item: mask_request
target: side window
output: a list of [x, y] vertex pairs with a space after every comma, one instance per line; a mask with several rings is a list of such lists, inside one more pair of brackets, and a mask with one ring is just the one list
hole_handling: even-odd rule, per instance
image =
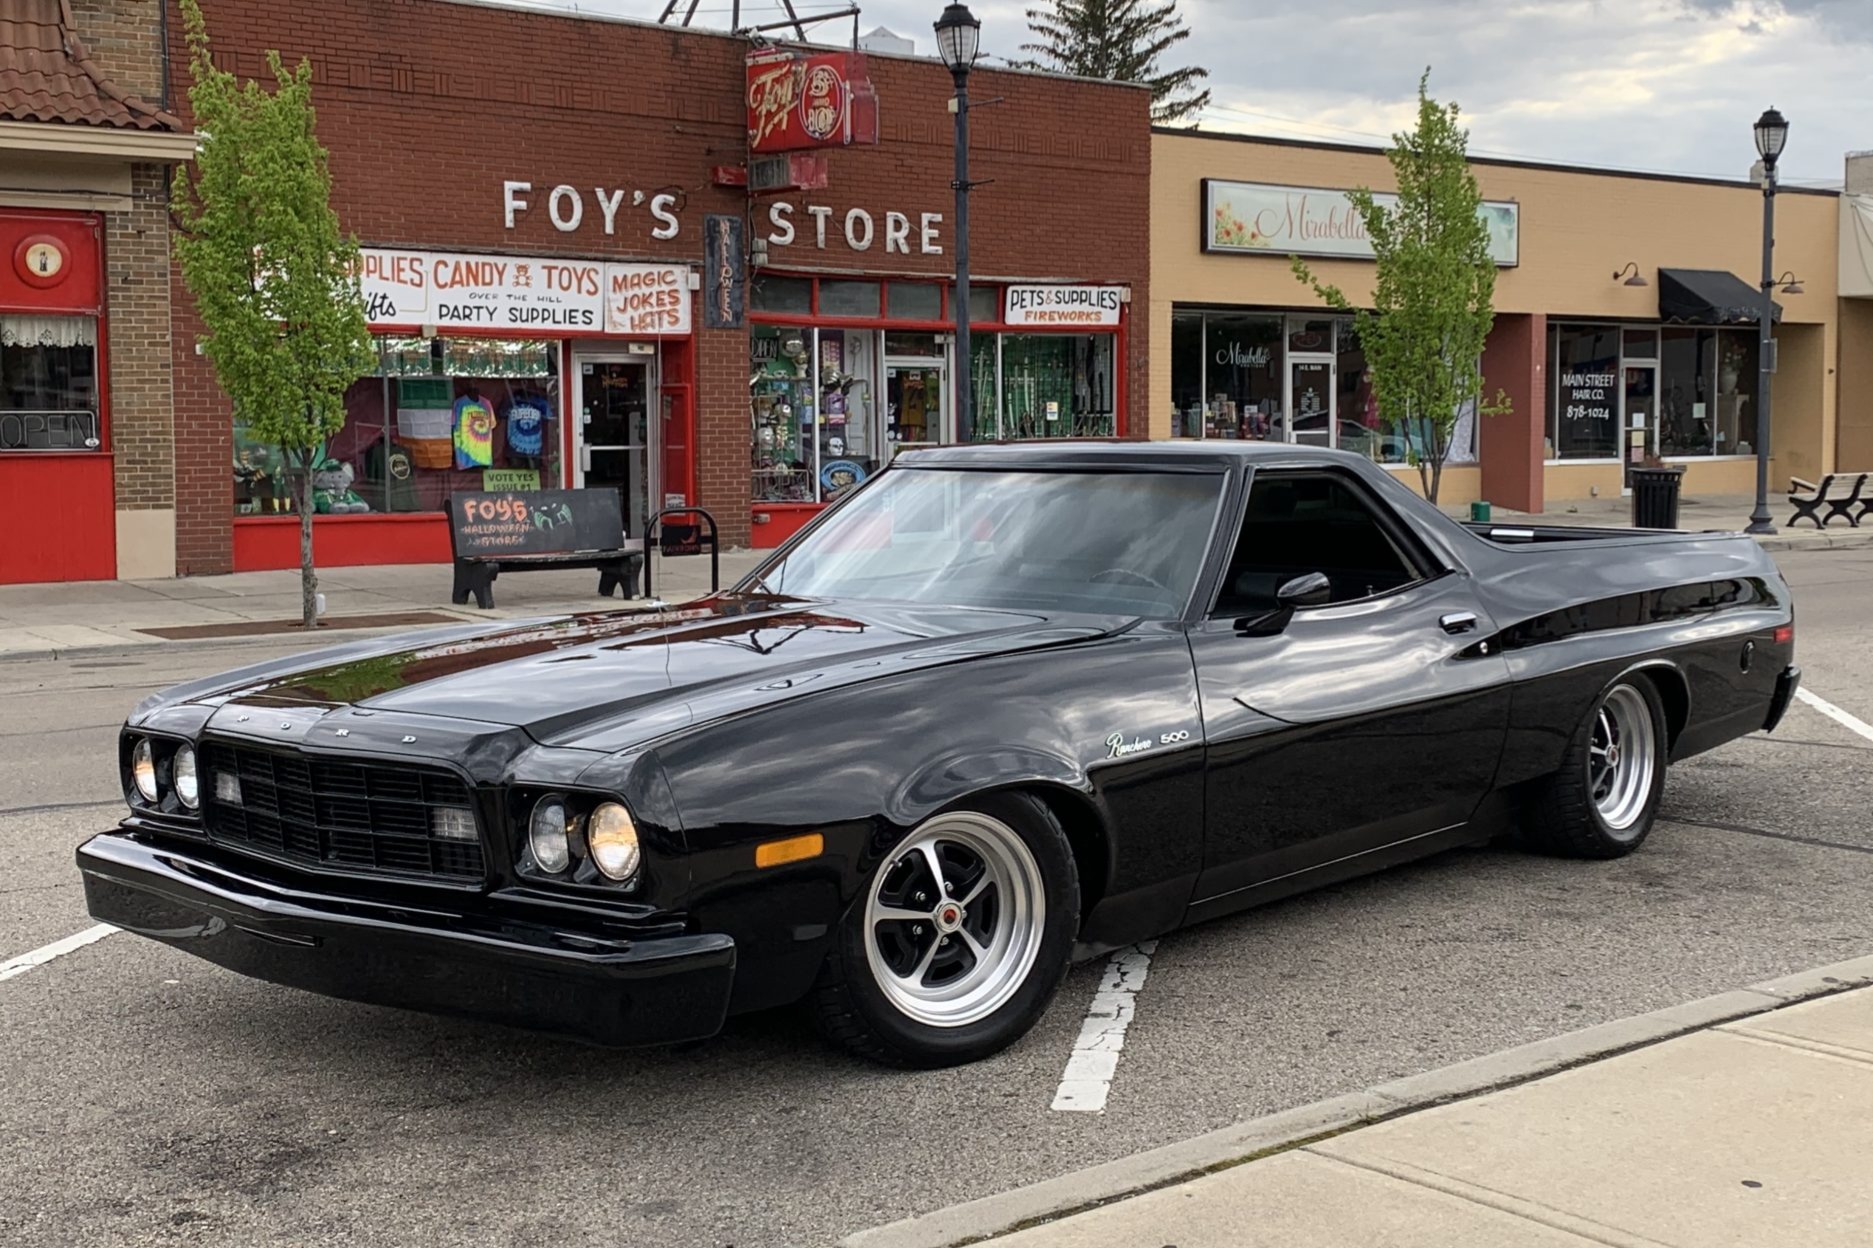
[[1332, 585], [1331, 602], [1343, 602], [1382, 594], [1425, 578], [1425, 567], [1359, 488], [1335, 473], [1262, 471], [1254, 476], [1240, 531], [1213, 615], [1238, 616], [1274, 609], [1278, 589], [1292, 578], [1313, 572], [1325, 573]]

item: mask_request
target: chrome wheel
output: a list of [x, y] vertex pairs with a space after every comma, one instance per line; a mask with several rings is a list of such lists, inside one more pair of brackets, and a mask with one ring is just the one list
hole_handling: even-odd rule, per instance
[[917, 829], [876, 873], [867, 898], [864, 929], [867, 960], [873, 979], [892, 1006], [914, 1021], [935, 1027], [962, 1027], [993, 1015], [1020, 989], [1034, 966], [1046, 924], [1046, 900], [1039, 868], [1030, 848], [1012, 828], [996, 819], [971, 811], [939, 815]]
[[1589, 792], [1602, 822], [1613, 832], [1627, 831], [1638, 823], [1650, 798], [1657, 764], [1657, 733], [1649, 705], [1639, 689], [1622, 684], [1608, 694], [1596, 716], [1589, 746], [1588, 770]]

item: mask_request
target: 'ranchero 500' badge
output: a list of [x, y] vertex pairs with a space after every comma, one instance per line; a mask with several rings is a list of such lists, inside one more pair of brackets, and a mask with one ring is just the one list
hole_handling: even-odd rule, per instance
[[1108, 758], [1114, 759], [1142, 752], [1150, 748], [1152, 742], [1141, 737], [1127, 741], [1125, 734], [1121, 732], [1115, 732], [1106, 739], [1108, 750]]

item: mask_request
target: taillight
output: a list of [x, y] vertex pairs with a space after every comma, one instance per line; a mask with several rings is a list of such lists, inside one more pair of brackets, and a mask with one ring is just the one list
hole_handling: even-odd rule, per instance
[[1792, 643], [1794, 636], [1794, 626], [1790, 623], [1778, 627], [1774, 630], [1773, 637], [1774, 644], [1787, 645]]

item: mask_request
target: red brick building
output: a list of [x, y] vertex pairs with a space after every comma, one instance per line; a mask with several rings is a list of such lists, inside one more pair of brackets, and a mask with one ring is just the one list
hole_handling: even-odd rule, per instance
[[0, 0], [0, 533], [0, 583], [169, 576], [176, 570], [174, 464], [170, 391], [168, 169], [193, 155], [194, 139], [165, 107], [161, 0]]
[[[447, 0], [202, 0], [218, 61], [244, 77], [263, 76], [266, 50], [313, 62], [320, 138], [330, 150], [336, 211], [367, 250], [364, 283], [383, 364], [351, 389], [347, 429], [328, 446], [327, 504], [314, 529], [321, 564], [444, 560], [449, 546], [440, 508], [451, 491], [507, 486], [617, 486], [630, 530], [663, 505], [701, 505], [717, 516], [725, 545], [775, 545], [841, 489], [879, 469], [900, 445], [954, 440], [952, 320], [946, 278], [954, 270], [950, 76], [935, 60], [866, 57], [879, 104], [878, 142], [828, 151], [824, 187], [754, 196], [747, 188], [747, 39], [716, 33]], [[971, 265], [975, 280], [971, 376], [983, 436], [1144, 435], [1147, 298], [1150, 137], [1147, 93], [1135, 87], [981, 70], [971, 95], [1001, 101], [973, 112]], [[195, 343], [201, 328], [174, 278], [176, 561], [182, 574], [295, 565], [297, 536], [270, 453], [241, 436]], [[170, 5], [170, 99], [187, 123], [182, 22]]]

